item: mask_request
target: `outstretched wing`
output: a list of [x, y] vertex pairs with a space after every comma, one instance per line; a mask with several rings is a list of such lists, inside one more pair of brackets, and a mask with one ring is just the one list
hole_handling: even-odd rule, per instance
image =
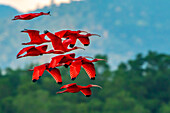
[[35, 30], [25, 30], [24, 32], [28, 33], [29, 36], [32, 42], [37, 42], [42, 41], [42, 40], [39, 34], [39, 31]]
[[95, 73], [95, 68], [93, 63], [85, 63], [81, 66], [83, 67], [90, 78], [91, 79], [95, 79], [96, 71]]
[[40, 77], [42, 76], [46, 68], [46, 66], [44, 64], [39, 66], [34, 67], [34, 70], [32, 78], [33, 82], [37, 81], [39, 78]]
[[76, 80], [74, 79], [79, 75], [81, 68], [82, 63], [81, 60], [77, 60], [73, 62], [72, 63], [70, 66], [70, 75], [72, 80]]
[[19, 17], [23, 19], [31, 17], [31, 15], [29, 14], [23, 14], [18, 16], [21, 16]]
[[77, 87], [76, 83], [70, 83], [72, 84], [63, 85], [60, 89], [73, 87]]
[[78, 38], [83, 45], [89, 45], [90, 43], [90, 41], [88, 37], [80, 37]]
[[18, 56], [24, 53], [33, 48], [35, 48], [35, 46], [28, 46], [30, 47], [26, 47], [21, 50], [20, 51], [17, 55]]
[[59, 85], [60, 83], [61, 85], [62, 81], [61, 75], [59, 69], [55, 68], [54, 69], [50, 71], [47, 69], [47, 70], [52, 76]]
[[87, 97], [88, 97], [92, 94], [90, 88], [86, 88], [79, 90]]
[[57, 66], [57, 65], [61, 60], [64, 56], [65, 55], [58, 55], [60, 56], [53, 57], [49, 65], [49, 68], [53, 68]]
[[68, 36], [68, 38], [72, 40], [71, 44], [74, 45], [76, 44], [77, 38], [76, 36], [72, 35]]
[[72, 42], [72, 40], [71, 39], [67, 39], [62, 42], [64, 48], [67, 49], [68, 47]]
[[46, 35], [51, 39], [52, 45], [55, 50], [64, 50], [61, 38], [60, 38], [57, 36], [49, 32], [47, 32]]
[[59, 37], [59, 38], [63, 38], [67, 31], [68, 32], [70, 30], [61, 30], [63, 31], [56, 32], [55, 35]]
[[40, 45], [42, 46], [37, 46], [36, 49], [40, 51], [44, 51], [43, 52], [47, 50], [48, 45]]

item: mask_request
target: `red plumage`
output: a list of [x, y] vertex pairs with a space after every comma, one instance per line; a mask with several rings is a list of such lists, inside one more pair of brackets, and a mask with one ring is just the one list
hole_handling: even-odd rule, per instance
[[46, 13], [42, 12], [38, 13], [31, 13], [19, 15], [17, 15], [11, 20], [30, 20], [36, 17], [38, 17], [44, 15], [50, 15], [50, 12]]
[[91, 96], [92, 92], [91, 94], [91, 89], [89, 88], [93, 87], [97, 87], [102, 88], [101, 86], [95, 85], [90, 84], [86, 86], [82, 86], [78, 85], [75, 83], [70, 83], [72, 84], [68, 84], [63, 86], [58, 90], [63, 90], [61, 89], [66, 88], [66, 90], [57, 92], [57, 94], [62, 93], [67, 93], [65, 92], [70, 93], [76, 93], [80, 91], [87, 97]]

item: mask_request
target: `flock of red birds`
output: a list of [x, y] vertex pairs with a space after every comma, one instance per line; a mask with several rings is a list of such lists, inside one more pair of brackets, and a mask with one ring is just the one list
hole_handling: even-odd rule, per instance
[[[34, 82], [36, 82], [43, 74], [45, 70], [49, 72], [58, 84], [62, 84], [62, 77], [60, 72], [58, 68], [57, 67], [61, 66], [65, 66], [67, 69], [70, 65], [70, 76], [72, 80], [75, 80], [78, 75], [79, 75], [81, 68], [82, 66], [91, 80], [95, 80], [96, 73], [95, 68], [93, 62], [96, 62], [100, 60], [105, 60], [103, 59], [93, 59], [92, 57], [84, 56], [80, 56], [76, 58], [75, 57], [75, 53], [65, 54], [64, 53], [72, 51], [77, 49], [81, 49], [85, 50], [84, 48], [75, 46], [77, 40], [79, 40], [84, 46], [88, 46], [90, 43], [89, 37], [92, 36], [101, 36], [97, 34], [92, 34], [85, 31], [78, 30], [76, 31], [68, 30], [64, 30], [56, 32], [54, 34], [46, 30], [45, 30], [43, 34], [40, 34], [40, 31], [34, 30], [25, 29], [20, 32], [26, 33], [29, 35], [30, 41], [31, 42], [22, 43], [22, 45], [38, 45], [40, 46], [30, 46], [26, 47], [19, 51], [17, 55], [17, 59], [20, 58], [30, 56], [37, 56], [45, 54], [63, 54], [53, 57], [49, 63], [47, 63], [34, 67], [34, 69], [30, 69], [29, 71], [33, 71], [32, 80]], [[90, 84], [86, 86], [82, 86], [78, 85], [75, 83], [71, 83], [63, 86], [58, 90], [62, 90], [63, 88], [67, 88], [63, 91], [58, 91], [57, 94], [59, 93], [63, 93], [67, 92], [72, 93], [76, 93], [80, 91], [88, 98], [91, 94], [91, 87], [97, 87], [102, 88], [99, 86]], [[38, 13], [32, 13], [20, 15], [15, 16], [13, 20], [29, 20], [39, 16], [46, 15], [50, 15], [50, 12], [46, 13], [42, 12]], [[48, 51], [47, 52], [48, 45], [40, 45], [46, 43], [52, 43], [52, 45], [53, 49]], [[44, 39], [46, 35], [50, 39]], [[91, 58], [92, 60], [87, 59], [87, 58]], [[61, 39], [65, 39], [64, 41]]]

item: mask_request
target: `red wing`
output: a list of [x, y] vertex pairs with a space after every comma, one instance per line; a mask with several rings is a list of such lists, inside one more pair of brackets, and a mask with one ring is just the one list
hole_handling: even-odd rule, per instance
[[66, 54], [69, 56], [73, 58], [75, 58], [75, 53], [69, 53], [71, 54]]
[[40, 76], [42, 76], [46, 68], [46, 66], [44, 64], [39, 66], [34, 67], [34, 70], [32, 78], [33, 82], [35, 80], [38, 80]]
[[45, 39], [46, 34], [42, 34], [40, 35], [41, 39]]
[[71, 39], [67, 39], [65, 40], [64, 40], [62, 44], [63, 44], [63, 46], [65, 49], [69, 47], [68, 46], [72, 43], [72, 40]]
[[31, 15], [29, 14], [22, 14], [24, 15], [19, 15], [20, 17], [24, 19], [25, 18], [31, 17]]
[[62, 55], [58, 55], [60, 56], [53, 57], [50, 63], [49, 68], [53, 68], [56, 67], [56, 66], [61, 60], [64, 56]]
[[63, 37], [66, 33], [68, 30], [61, 30], [63, 31], [56, 32], [55, 35], [59, 37], [59, 38], [63, 38]]
[[59, 69], [55, 68], [51, 70], [52, 71], [47, 70], [52, 76], [54, 78], [57, 83], [62, 83], [62, 80], [61, 75]]
[[63, 46], [62, 41], [59, 37], [49, 32], [48, 31], [47, 35], [51, 40], [53, 47], [55, 50], [64, 50]]
[[88, 37], [80, 37], [78, 38], [83, 45], [87, 44], [88, 46], [90, 43], [90, 41]]
[[95, 68], [93, 63], [86, 63], [81, 66], [83, 67], [90, 78], [91, 80], [91, 78], [95, 78], [96, 72], [95, 73]]
[[31, 41], [35, 42], [42, 41], [42, 40], [39, 34], [39, 31], [35, 30], [28, 30], [23, 32], [27, 32], [31, 40]]
[[36, 47], [34, 46], [28, 46], [30, 47], [26, 47], [21, 50], [20, 51], [17, 55], [18, 56], [28, 51], [29, 49], [34, 48]]
[[35, 48], [38, 50], [43, 51], [43, 52], [47, 50], [48, 45], [42, 45]]
[[79, 75], [81, 68], [82, 63], [81, 60], [79, 60], [72, 62], [72, 64], [70, 66], [70, 74], [72, 80], [73, 78], [73, 80]]
[[86, 96], [90, 96], [92, 94], [90, 88], [86, 88], [79, 90]]
[[68, 38], [72, 40], [71, 44], [75, 45], [76, 41], [77, 41], [77, 37], [75, 36], [71, 36], [73, 35], [67, 37], [70, 37]]
[[76, 83], [72, 83], [71, 84], [63, 85], [60, 89], [67, 88], [70, 87], [68, 88], [72, 87], [76, 87], [75, 86], [77, 87]]

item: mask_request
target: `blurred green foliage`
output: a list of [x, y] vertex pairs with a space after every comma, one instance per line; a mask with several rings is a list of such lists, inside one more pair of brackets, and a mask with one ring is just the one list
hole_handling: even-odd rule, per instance
[[[92, 88], [92, 96], [88, 98], [81, 93], [74, 93], [76, 94], [68, 93], [60, 94], [56, 95], [57, 90], [62, 86], [57, 84], [56, 84], [54, 80], [46, 71], [41, 78], [34, 84], [31, 80], [32, 76], [32, 72], [26, 70], [33, 68], [34, 65], [27, 66], [25, 69], [21, 69], [13, 70], [11, 68], [7, 68], [5, 74], [2, 74], [2, 70], [0, 70], [0, 113], [74, 113], [138, 113], [170, 113], [170, 55], [163, 54], [159, 54], [155, 52], [150, 51], [146, 56], [141, 55], [143, 54], [138, 54], [134, 60], [130, 60], [126, 63], [121, 63], [115, 71], [111, 71], [107, 62], [102, 61], [95, 63], [97, 73], [96, 80], [90, 80], [84, 70], [82, 68], [81, 72], [75, 81], [70, 80], [69, 71], [70, 70], [63, 67], [59, 68], [62, 74], [63, 81], [63, 85], [66, 84], [75, 82], [80, 85], [96, 84], [101, 85], [104, 89]], [[107, 60], [107, 56], [103, 55], [96, 55], [97, 58], [103, 58]]]

